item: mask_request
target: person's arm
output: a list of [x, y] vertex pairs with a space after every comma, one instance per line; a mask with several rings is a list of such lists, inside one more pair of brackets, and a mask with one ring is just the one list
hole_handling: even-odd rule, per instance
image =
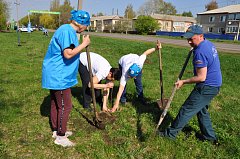
[[124, 90], [125, 86], [124, 86], [120, 84], [116, 99], [113, 107], [111, 110], [111, 112], [115, 112], [119, 107], [119, 104], [121, 96]]
[[187, 79], [183, 80], [180, 80], [175, 83], [175, 84], [177, 87], [178, 90], [180, 88], [185, 84], [197, 83], [205, 81], [207, 73], [207, 67], [202, 67], [204, 68], [198, 68], [196, 69], [196, 73], [197, 75], [192, 77], [192, 78]]
[[[94, 88], [96, 89], [100, 89], [113, 88], [114, 84], [113, 82], [109, 82], [105, 84], [99, 84], [99, 80], [98, 80], [97, 76], [93, 76], [93, 80]], [[91, 84], [89, 81], [88, 87], [91, 88]]]
[[87, 47], [90, 43], [90, 40], [89, 35], [85, 35], [87, 36], [84, 36], [83, 41], [80, 45], [74, 48], [75, 49], [68, 48], [64, 50], [64, 57], [67, 59], [69, 59], [73, 57], [77, 54], [81, 52], [80, 51]]
[[103, 90], [103, 102], [102, 111], [109, 111], [109, 109], [107, 107], [107, 103], [109, 95], [109, 93], [110, 89], [108, 88], [107, 88]]
[[154, 52], [155, 50], [156, 52], [156, 48], [152, 48], [147, 50], [143, 53], [143, 54], [147, 56], [148, 55]]
[[158, 41], [155, 48], [153, 48], [149, 49], [144, 52], [143, 54], [147, 56], [148, 55], [156, 51], [157, 49], [158, 51], [161, 46], [161, 43], [159, 42]]

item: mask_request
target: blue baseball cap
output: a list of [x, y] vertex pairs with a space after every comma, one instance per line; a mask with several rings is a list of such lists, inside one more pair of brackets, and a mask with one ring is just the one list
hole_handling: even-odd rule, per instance
[[71, 16], [70, 20], [73, 20], [80, 24], [85, 26], [89, 26], [90, 24], [90, 16], [88, 12], [81, 10], [72, 10], [71, 12]]
[[193, 25], [191, 26], [187, 29], [186, 33], [182, 35], [183, 37], [187, 38], [191, 38], [195, 35], [198, 35], [203, 34], [203, 30], [201, 26], [197, 25]]
[[132, 65], [131, 65], [128, 71], [128, 72], [131, 77], [135, 77], [141, 72], [141, 68], [135, 63]]

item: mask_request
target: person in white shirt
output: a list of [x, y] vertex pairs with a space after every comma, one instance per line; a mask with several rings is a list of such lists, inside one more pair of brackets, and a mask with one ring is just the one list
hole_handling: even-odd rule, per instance
[[[107, 101], [109, 93], [109, 88], [113, 88], [114, 84], [113, 81], [115, 80], [119, 80], [121, 76], [121, 73], [119, 68], [112, 68], [108, 61], [103, 57], [100, 55], [96, 53], [90, 52], [90, 56], [92, 68], [93, 82], [94, 84], [96, 101], [101, 105], [102, 105], [102, 110], [105, 111], [109, 111], [107, 107]], [[91, 88], [90, 82], [90, 78], [88, 66], [87, 56], [86, 52], [84, 52], [80, 54], [80, 58], [79, 68], [78, 70], [81, 78], [82, 84], [83, 103], [83, 107], [90, 110], [91, 112], [91, 106], [90, 108], [91, 99], [92, 101], [90, 86]], [[105, 84], [101, 84], [102, 79], [106, 79], [106, 83]], [[103, 101], [102, 99], [101, 90], [102, 88], [104, 92], [103, 95]]]
[[144, 105], [145, 103], [144, 97], [143, 95], [142, 76], [142, 70], [144, 63], [146, 59], [146, 56], [150, 54], [159, 49], [160, 45], [161, 44], [157, 44], [156, 47], [157, 48], [152, 48], [147, 50], [140, 56], [136, 54], [128, 54], [121, 57], [119, 61], [119, 65], [121, 72], [122, 70], [122, 75], [120, 81], [119, 89], [117, 95], [113, 108], [112, 107], [111, 112], [115, 112], [119, 108], [119, 104], [120, 102], [124, 105], [126, 102], [126, 85], [127, 81], [131, 78], [134, 78], [134, 81], [136, 88], [138, 96], [138, 98]]

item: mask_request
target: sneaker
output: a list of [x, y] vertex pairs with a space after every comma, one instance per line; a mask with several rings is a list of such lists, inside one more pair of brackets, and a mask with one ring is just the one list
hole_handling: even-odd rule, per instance
[[68, 147], [75, 146], [75, 143], [71, 142], [66, 136], [57, 136], [54, 142], [55, 144], [60, 145], [64, 147]]
[[[66, 137], [68, 137], [72, 135], [73, 134], [72, 131], [66, 131], [65, 134]], [[52, 136], [52, 138], [56, 138], [57, 136], [57, 131], [53, 131]]]

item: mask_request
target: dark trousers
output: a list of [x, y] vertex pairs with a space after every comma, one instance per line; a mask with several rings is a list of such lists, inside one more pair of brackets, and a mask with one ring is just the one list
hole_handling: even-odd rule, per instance
[[72, 108], [71, 95], [71, 89], [69, 88], [65, 90], [50, 90], [51, 100], [51, 111], [50, 116], [51, 120], [51, 124], [53, 131], [57, 131], [57, 134], [61, 136], [64, 136], [67, 129], [67, 124], [69, 116], [70, 113]]
[[[88, 71], [86, 66], [84, 66], [80, 61], [79, 66], [79, 68], [78, 69], [82, 83], [82, 89], [83, 103], [83, 107], [85, 108], [89, 108], [90, 106], [90, 104], [92, 100], [91, 90], [88, 85], [89, 85], [90, 80], [90, 76], [89, 71]], [[95, 89], [95, 93], [96, 101], [101, 104], [102, 104], [102, 102], [101, 89]]]
[[[138, 97], [138, 98], [143, 99], [143, 92], [142, 77], [142, 70], [137, 77], [136, 75], [136, 78], [134, 78], [134, 82], [135, 84]], [[126, 103], [126, 91], [127, 83], [124, 88], [124, 90], [120, 99], [120, 102], [124, 103], [125, 101]], [[122, 68], [120, 64], [119, 67], [122, 72]]]
[[179, 131], [183, 129], [184, 127], [188, 122], [194, 115], [197, 115], [199, 126], [204, 139], [209, 140], [211, 141], [216, 140], [216, 136], [214, 130], [213, 130], [211, 121], [210, 116], [208, 112], [208, 108], [211, 101], [219, 92], [219, 87], [216, 87], [206, 86], [199, 84], [201, 85], [195, 86], [195, 87], [180, 109], [180, 110], [177, 116], [170, 127], [165, 131], [165, 135], [169, 137], [174, 139], [177, 135]]

